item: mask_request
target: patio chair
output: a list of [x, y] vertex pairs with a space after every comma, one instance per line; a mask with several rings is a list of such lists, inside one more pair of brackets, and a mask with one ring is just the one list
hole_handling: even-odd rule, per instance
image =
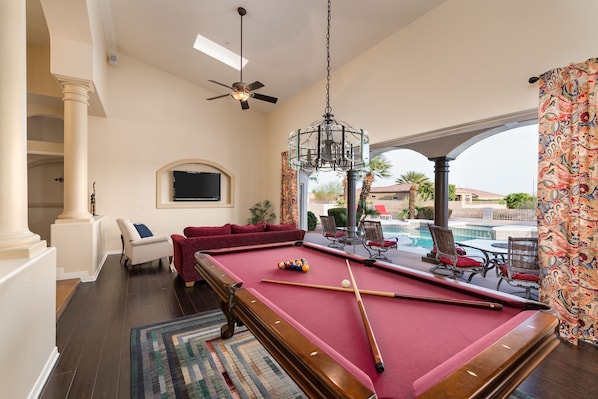
[[361, 222], [360, 233], [362, 236], [362, 244], [369, 254], [370, 259], [383, 259], [392, 262], [385, 254], [389, 249], [398, 249], [398, 237], [386, 238], [384, 236], [382, 226], [380, 221], [365, 220]]
[[376, 206], [375, 204], [375, 209], [379, 214], [380, 219], [384, 219], [391, 220], [392, 218], [392, 213], [388, 211], [387, 210], [384, 204], [377, 204]]
[[499, 265], [498, 269], [499, 275], [498, 285], [497, 283], [497, 291], [503, 281], [512, 286], [524, 289], [526, 299], [530, 299], [531, 291], [539, 289], [540, 283], [540, 271], [538, 259], [538, 242], [537, 238], [517, 238], [509, 237], [508, 242], [508, 250], [506, 263]]
[[344, 248], [345, 244], [344, 239], [346, 235], [345, 231], [337, 229], [335, 218], [332, 216], [327, 216], [321, 215], [320, 218], [323, 230], [323, 236], [332, 242], [328, 246], [332, 248]]
[[430, 272], [435, 273], [440, 269], [448, 270], [454, 279], [461, 276], [468, 272], [471, 273], [467, 281], [470, 282], [474, 275], [484, 271], [485, 258], [478, 256], [468, 255], [463, 249], [456, 246], [452, 230], [439, 226], [428, 224], [429, 229], [434, 243], [434, 248], [432, 252], [435, 256], [438, 263], [430, 269]]

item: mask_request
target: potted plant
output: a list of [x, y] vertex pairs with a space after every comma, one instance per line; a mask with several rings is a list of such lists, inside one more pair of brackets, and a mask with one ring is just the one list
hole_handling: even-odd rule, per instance
[[272, 222], [277, 216], [271, 211], [272, 205], [268, 200], [264, 200], [253, 205], [249, 210], [252, 216], [248, 219], [248, 223], [252, 224], [256, 224], [262, 221], [268, 223]]

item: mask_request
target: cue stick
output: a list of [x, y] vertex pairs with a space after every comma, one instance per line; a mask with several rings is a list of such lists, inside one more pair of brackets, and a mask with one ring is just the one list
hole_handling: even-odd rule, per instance
[[347, 258], [346, 261], [351, 280], [357, 303], [359, 308], [366, 333], [375, 362], [375, 366], [376, 370], [380, 373], [384, 371], [384, 365], [380, 351], [372, 328], [368, 317], [358, 288], [352, 272], [350, 264]]
[[[471, 300], [461, 299], [441, 298], [425, 296], [402, 294], [384, 291], [369, 290], [365, 289], [360, 289], [360, 294], [379, 296], [402, 299], [430, 302], [460, 306], [474, 307], [479, 308], [493, 310], [502, 310], [503, 305], [499, 303]], [[296, 286], [329, 290], [348, 292], [353, 292], [353, 288], [348, 288], [332, 286], [303, 283], [265, 279], [261, 279], [262, 282]]]

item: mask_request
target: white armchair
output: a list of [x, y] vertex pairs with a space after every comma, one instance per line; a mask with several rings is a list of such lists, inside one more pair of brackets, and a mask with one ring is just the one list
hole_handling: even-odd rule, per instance
[[173, 247], [169, 240], [168, 236], [164, 235], [151, 235], [143, 238], [133, 223], [126, 219], [118, 218], [115, 220], [120, 228], [123, 247], [121, 258], [125, 257], [124, 265], [126, 266], [128, 262], [133, 265], [149, 262], [156, 259], [160, 259], [160, 264], [162, 264], [162, 260], [167, 258], [167, 264], [169, 264], [173, 255]]

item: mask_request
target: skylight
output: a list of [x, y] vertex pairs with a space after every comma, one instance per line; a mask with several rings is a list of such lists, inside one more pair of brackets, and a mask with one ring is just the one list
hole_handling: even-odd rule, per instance
[[[231, 67], [239, 71], [240, 71], [240, 55], [233, 52], [206, 38], [198, 34], [193, 47], [197, 50], [202, 52]], [[242, 58], [242, 65], [244, 68], [248, 61], [246, 58]]]

